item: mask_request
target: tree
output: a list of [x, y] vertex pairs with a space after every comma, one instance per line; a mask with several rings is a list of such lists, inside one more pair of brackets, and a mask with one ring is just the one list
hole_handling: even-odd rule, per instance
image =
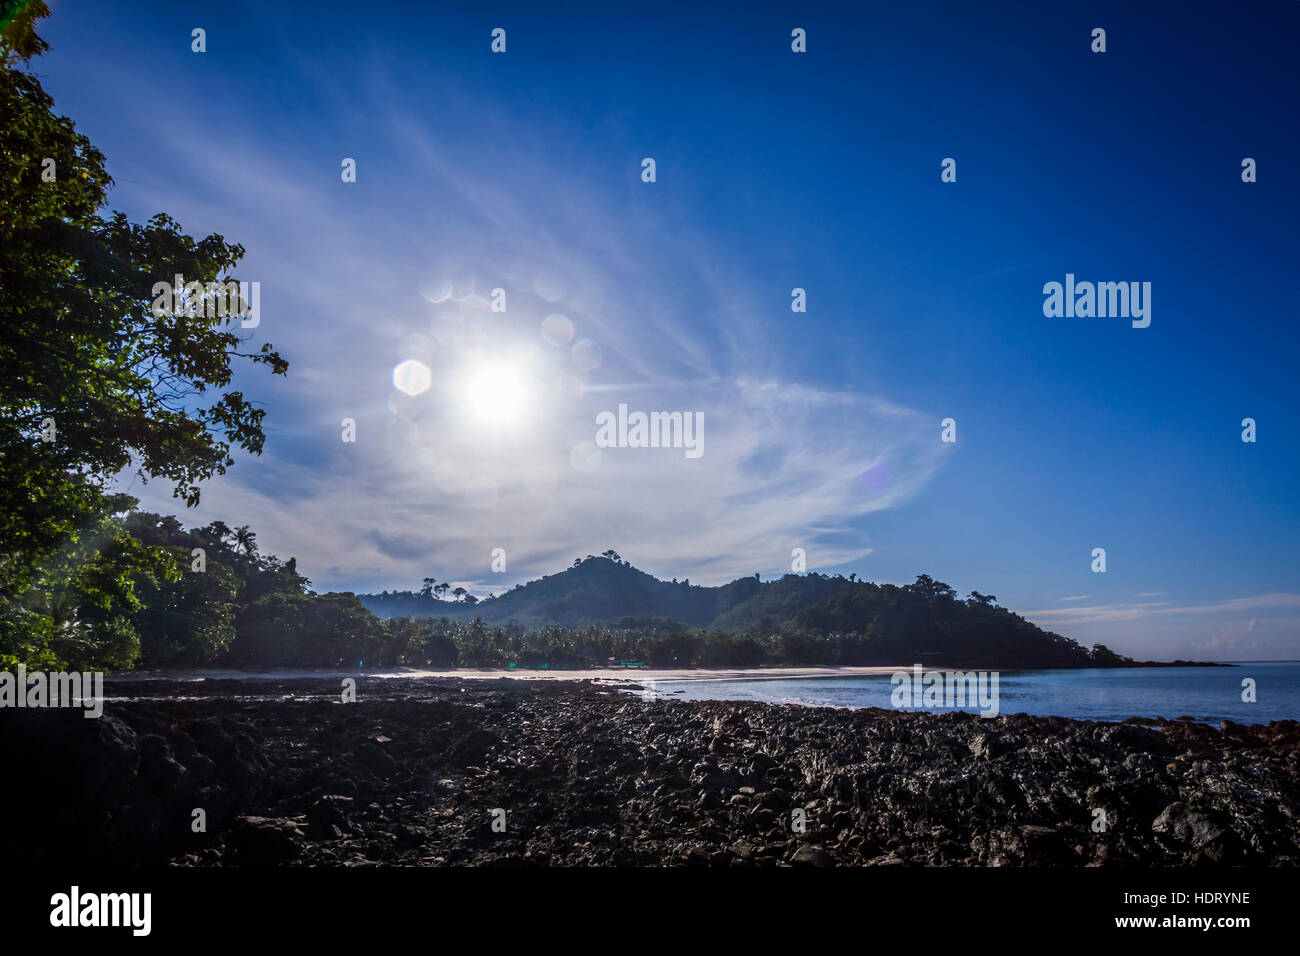
[[1106, 646], [1102, 644], [1093, 644], [1090, 649], [1089, 656], [1093, 662], [1104, 665], [1112, 665], [1127, 661], [1129, 659], [1112, 651]]
[[426, 577], [421, 580], [423, 585], [420, 591], [421, 596], [427, 599], [431, 598], [437, 583], [435, 578], [431, 577]]
[[108, 497], [104, 514], [47, 562], [40, 583], [14, 600], [0, 601], [0, 669], [22, 662], [51, 669], [74, 661], [82, 669], [130, 667], [139, 654], [139, 638], [129, 618], [143, 607], [137, 592], [139, 580], [174, 581], [179, 573], [173, 560], [164, 549], [147, 547], [128, 533], [116, 512], [134, 507], [135, 501], [125, 496]]
[[492, 637], [488, 632], [481, 618], [475, 617], [463, 634], [459, 643], [459, 657], [462, 662], [471, 666], [489, 666], [500, 662], [500, 653], [494, 646]]
[[234, 531], [233, 538], [236, 552], [242, 550], [245, 555], [250, 557], [256, 553], [255, 537], [255, 533], [250, 530], [248, 526], [242, 526]]
[[459, 651], [451, 636], [443, 632], [439, 631], [428, 636], [425, 642], [423, 650], [424, 663], [437, 666], [455, 666], [459, 658]]
[[164, 557], [146, 554], [122, 529], [120, 500], [105, 493], [110, 480], [131, 467], [140, 479], [163, 478], [187, 505], [198, 504], [201, 481], [226, 472], [235, 446], [257, 455], [263, 449], [263, 412], [230, 384], [240, 359], [282, 375], [288, 364], [269, 344], [248, 352], [234, 315], [154, 313], [154, 286], [179, 274], [188, 282], [225, 282], [245, 251], [217, 234], [195, 241], [162, 213], [140, 226], [119, 213], [100, 217], [111, 183], [101, 154], [69, 119], [54, 114], [52, 100], [35, 76], [17, 67], [48, 48], [32, 27], [49, 10], [38, 0], [19, 9], [0, 38], [0, 225], [0, 463], [0, 657], [78, 663], [97, 658], [100, 641], [114, 660], [130, 652], [125, 618], [137, 609], [131, 583], [139, 573], [164, 573]]
[[[137, 586], [142, 608], [130, 620], [139, 636], [141, 665], [148, 667], [183, 666], [204, 666], [216, 663], [235, 638], [235, 619], [240, 582], [234, 571], [224, 564], [212, 562], [203, 573], [181, 574], [175, 581], [151, 579]], [[181, 562], [188, 561], [188, 552], [177, 549], [177, 559]]]
[[221, 544], [233, 539], [234, 533], [225, 522], [218, 520], [214, 520], [204, 529], [212, 541]]
[[462, 587], [456, 587], [452, 592], [457, 601], [462, 600], [467, 593], [466, 589]]
[[954, 598], [956, 594], [955, 590], [945, 583], [937, 581], [927, 574], [919, 574], [916, 580], [913, 584], [905, 586], [904, 590], [916, 593], [930, 600], [938, 598]]
[[322, 595], [281, 593], [269, 595], [241, 611], [236, 624], [237, 637], [230, 647], [229, 660], [238, 666], [279, 667], [333, 667], [358, 665], [365, 661], [370, 667], [382, 662], [386, 633], [379, 620], [363, 607], [354, 594], [343, 592]]

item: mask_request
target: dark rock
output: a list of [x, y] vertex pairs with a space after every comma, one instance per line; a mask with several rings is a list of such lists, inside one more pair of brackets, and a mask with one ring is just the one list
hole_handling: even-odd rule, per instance
[[1178, 843], [1187, 844], [1196, 848], [1203, 848], [1216, 843], [1224, 836], [1224, 829], [1208, 814], [1192, 808], [1181, 802], [1175, 802], [1166, 807], [1155, 820], [1152, 825], [1152, 830]]
[[389, 777], [396, 768], [396, 762], [379, 745], [371, 741], [366, 741], [357, 747], [355, 755], [359, 762], [380, 777]]
[[812, 866], [833, 866], [835, 862], [834, 858], [827, 852], [817, 847], [808, 844], [804, 844], [797, 848], [791, 857], [790, 861], [793, 865]]
[[282, 864], [299, 855], [305, 835], [293, 820], [251, 816], [243, 816], [235, 820], [226, 843], [235, 853], [237, 862], [242, 865], [267, 866]]
[[462, 767], [482, 765], [488, 755], [498, 744], [499, 740], [495, 735], [484, 729], [475, 729], [455, 741], [449, 749], [448, 754], [452, 765]]
[[355, 802], [351, 797], [335, 794], [329, 794], [321, 797], [311, 804], [307, 812], [308, 821], [315, 829], [328, 830], [331, 826], [342, 827], [347, 824], [347, 814], [352, 811]]
[[[109, 708], [100, 720], [60, 711], [0, 711], [0, 751], [22, 774], [20, 783], [0, 788], [3, 819], [40, 821], [43, 838], [0, 832], [0, 857], [13, 864], [323, 865], [984, 865], [1079, 866], [1296, 865], [1300, 858], [1300, 722], [1214, 727], [1192, 721], [1136, 721], [1114, 724], [1012, 715], [986, 721], [960, 715], [656, 700], [631, 702], [606, 688], [574, 683], [394, 678], [367, 688], [365, 708], [336, 706], [336, 683], [327, 680], [139, 682], [114, 678]], [[487, 812], [497, 806], [508, 810], [508, 832], [492, 833]], [[1089, 830], [1094, 808], [1105, 808], [1113, 826], [1100, 834]], [[195, 807], [207, 812], [207, 834], [189, 828]], [[806, 811], [807, 833], [791, 831], [791, 811]]]

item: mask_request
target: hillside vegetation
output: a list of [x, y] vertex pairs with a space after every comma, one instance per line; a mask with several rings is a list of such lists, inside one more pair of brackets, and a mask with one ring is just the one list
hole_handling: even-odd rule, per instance
[[787, 576], [769, 583], [746, 577], [716, 588], [660, 580], [623, 562], [612, 552], [578, 561], [567, 570], [524, 584], [502, 595], [480, 601], [441, 599], [436, 585], [421, 592], [393, 592], [359, 596], [364, 605], [378, 615], [455, 620], [477, 619], [486, 624], [533, 628], [636, 630], [691, 636], [702, 644], [726, 640], [746, 649], [735, 656], [759, 662], [869, 664], [935, 659], [950, 663], [1046, 667], [1092, 666], [1122, 661], [1100, 645], [1090, 650], [1060, 635], [1042, 629], [997, 604], [995, 597], [975, 592], [961, 600], [952, 588], [922, 573], [913, 584], [900, 587], [814, 573]]

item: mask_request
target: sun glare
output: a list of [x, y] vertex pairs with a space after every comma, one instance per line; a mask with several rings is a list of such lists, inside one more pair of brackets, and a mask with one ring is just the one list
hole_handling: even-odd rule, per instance
[[485, 424], [507, 426], [515, 423], [520, 419], [530, 398], [530, 390], [524, 370], [514, 363], [499, 360], [484, 362], [473, 367], [464, 378], [461, 399], [476, 419]]

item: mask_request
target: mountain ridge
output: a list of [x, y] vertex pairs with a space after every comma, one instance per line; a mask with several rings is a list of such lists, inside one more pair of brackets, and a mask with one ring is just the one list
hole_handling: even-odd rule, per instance
[[520, 585], [488, 600], [439, 600], [426, 581], [426, 592], [391, 592], [357, 595], [364, 606], [380, 617], [477, 618], [490, 625], [589, 627], [652, 627], [670, 631], [696, 630], [763, 637], [779, 634], [788, 641], [833, 639], [858, 645], [853, 656], [865, 660], [942, 658], [948, 663], [1032, 666], [1089, 666], [1121, 664], [1127, 661], [1100, 644], [1088, 649], [1070, 639], [1042, 629], [995, 602], [997, 598], [974, 591], [962, 600], [951, 587], [922, 573], [912, 585], [897, 586], [811, 572], [764, 582], [754, 576], [715, 586], [690, 585], [689, 581], [664, 581], [630, 565], [612, 552], [577, 560], [572, 567]]

